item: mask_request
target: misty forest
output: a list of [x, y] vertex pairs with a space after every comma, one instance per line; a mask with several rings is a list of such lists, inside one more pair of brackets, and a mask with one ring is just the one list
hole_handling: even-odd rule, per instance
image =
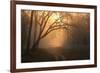
[[82, 60], [89, 59], [90, 57], [90, 15], [89, 13], [75, 12], [57, 11], [38, 10], [21, 10], [21, 62], [40, 62], [53, 61], [57, 61], [74, 60]]

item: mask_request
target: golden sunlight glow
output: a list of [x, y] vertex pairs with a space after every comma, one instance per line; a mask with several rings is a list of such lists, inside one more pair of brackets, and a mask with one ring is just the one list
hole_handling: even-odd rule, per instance
[[58, 13], [54, 14], [53, 13], [52, 20], [57, 20], [57, 22], [61, 22], [60, 18], [60, 14]]
[[64, 37], [65, 39], [65, 33], [63, 29], [58, 29], [60, 30], [56, 30], [54, 34], [52, 34], [52, 39], [51, 37], [52, 40], [50, 44], [51, 46], [58, 47], [62, 47], [65, 40]]
[[[63, 29], [56, 29], [58, 30], [53, 30], [55, 31], [51, 32], [50, 36], [48, 36], [48, 40], [49, 42], [48, 45], [52, 47], [62, 47], [64, 43], [65, 39], [66, 33]], [[48, 24], [49, 27], [49, 24], [54, 22], [56, 19], [57, 21], [59, 23], [55, 25], [61, 25], [61, 23], [59, 22], [61, 22], [60, 18], [60, 14], [58, 13], [54, 14], [53, 14], [50, 19], [50, 22]], [[57, 20], [57, 19], [58, 19], [59, 20]], [[51, 40], [51, 39], [52, 39], [53, 40]], [[50, 40], [49, 40], [49, 39], [50, 39]]]
[[55, 20], [59, 18], [60, 17], [59, 13], [57, 13], [53, 15], [53, 19], [55, 19]]

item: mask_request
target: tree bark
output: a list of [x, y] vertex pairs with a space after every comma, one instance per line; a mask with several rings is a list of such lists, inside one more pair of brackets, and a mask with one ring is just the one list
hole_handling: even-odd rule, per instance
[[33, 16], [33, 11], [31, 11], [31, 17], [30, 22], [28, 35], [27, 44], [27, 48], [26, 52], [29, 52], [30, 44], [31, 36], [32, 28]]

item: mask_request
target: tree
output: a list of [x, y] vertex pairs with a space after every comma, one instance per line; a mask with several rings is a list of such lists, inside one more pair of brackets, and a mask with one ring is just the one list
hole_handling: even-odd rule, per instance
[[[26, 24], [24, 24], [28, 27], [27, 38], [27, 43], [26, 52], [29, 52], [31, 50], [36, 50], [34, 49], [38, 48], [39, 43], [41, 40], [42, 39], [46, 37], [47, 35], [53, 31], [61, 29], [64, 30], [62, 29], [69, 31], [74, 27], [76, 28], [77, 27], [71, 24], [72, 15], [69, 13], [64, 12], [50, 11], [31, 11], [28, 13], [25, 14], [31, 14], [28, 16], [29, 15], [25, 15], [29, 17], [27, 18], [30, 19], [28, 23]], [[23, 19], [25, 17], [24, 15]], [[26, 25], [29, 24], [28, 26]], [[32, 44], [31, 42], [32, 40]], [[26, 20], [27, 22], [27, 19]], [[30, 45], [31, 44], [33, 45]]]
[[[36, 32], [35, 33], [34, 37], [35, 37], [34, 41], [35, 40], [35, 42], [33, 44], [32, 48], [37, 47], [38, 47], [38, 45], [41, 39], [43, 39], [45, 37], [51, 32], [55, 30], [61, 29], [70, 30], [70, 27], [74, 27], [74, 26], [68, 23], [68, 18], [67, 20], [63, 19], [66, 18], [66, 17], [71, 19], [71, 15], [70, 14], [66, 14], [66, 15], [65, 17], [65, 13], [59, 12], [45, 11], [42, 11], [41, 15], [39, 17], [41, 19], [38, 19], [38, 12], [39, 13], [41, 12], [37, 11], [35, 15], [36, 15], [35, 20], [36, 23], [34, 24], [39, 26], [39, 34], [37, 35]], [[53, 22], [48, 24], [50, 25], [47, 27], [49, 19], [51, 18], [49, 17], [53, 17], [51, 16], [55, 15], [55, 18]], [[35, 30], [38, 28], [36, 27], [35, 27]], [[36, 35], [37, 37], [37, 39], [36, 39]]]

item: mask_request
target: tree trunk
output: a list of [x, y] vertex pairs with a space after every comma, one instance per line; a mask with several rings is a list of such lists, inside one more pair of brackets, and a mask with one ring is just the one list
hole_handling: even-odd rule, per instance
[[34, 44], [32, 47], [32, 49], [34, 49], [39, 48], [39, 44], [40, 40], [39, 38]]
[[30, 49], [28, 48], [30, 48], [30, 44], [31, 36], [32, 28], [33, 16], [33, 11], [31, 11], [31, 15], [30, 22], [28, 35], [27, 44], [26, 53], [28, 53]]

